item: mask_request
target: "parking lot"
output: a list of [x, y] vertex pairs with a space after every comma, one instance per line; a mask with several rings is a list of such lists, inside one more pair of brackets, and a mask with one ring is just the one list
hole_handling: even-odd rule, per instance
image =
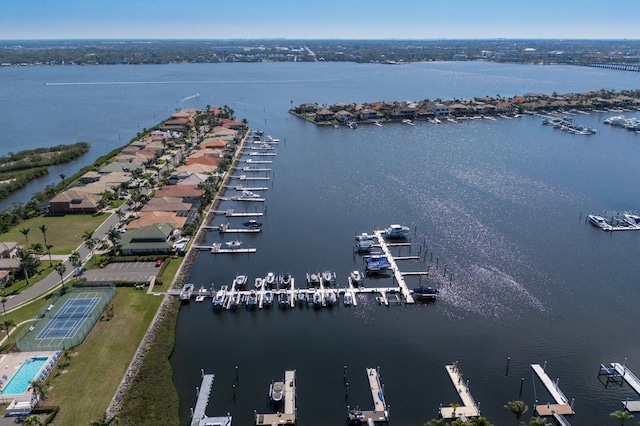
[[135, 282], [148, 281], [157, 274], [160, 268], [156, 266], [156, 262], [153, 261], [149, 262], [131, 262], [111, 263], [103, 268], [86, 270], [81, 276], [88, 281], [98, 282], [101, 281], [128, 281]]

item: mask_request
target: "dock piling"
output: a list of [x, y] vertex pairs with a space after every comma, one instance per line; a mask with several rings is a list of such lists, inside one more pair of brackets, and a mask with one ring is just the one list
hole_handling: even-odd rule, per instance
[[520, 389], [519, 390], [519, 394], [518, 398], [521, 398], [523, 390], [524, 378], [523, 376], [521, 379]]
[[510, 357], [507, 357], [507, 361], [505, 373], [505, 379], [508, 376], [510, 360]]

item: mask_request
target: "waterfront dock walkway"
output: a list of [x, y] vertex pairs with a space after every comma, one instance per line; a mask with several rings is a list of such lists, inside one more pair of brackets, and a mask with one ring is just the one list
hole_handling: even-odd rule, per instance
[[[621, 378], [623, 380], [638, 394], [640, 395], [640, 381], [636, 375], [628, 369], [625, 365], [618, 363], [611, 363], [610, 365]], [[625, 400], [627, 401], [622, 401], [623, 406], [630, 412], [640, 412], [640, 401], [637, 400], [633, 401]]]
[[366, 368], [370, 389], [374, 404], [374, 410], [366, 411], [356, 410], [352, 410], [348, 413], [352, 422], [357, 422], [370, 425], [383, 423], [387, 423], [389, 420], [389, 412], [383, 392], [383, 388], [380, 382], [379, 371], [374, 368]]
[[411, 292], [407, 286], [403, 275], [400, 270], [399, 270], [394, 257], [390, 251], [389, 246], [386, 242], [383, 237], [383, 231], [376, 230], [374, 233], [383, 252], [391, 265], [391, 269], [394, 275], [395, 279], [406, 302], [410, 304], [415, 303]]
[[297, 419], [296, 396], [296, 370], [289, 370], [285, 372], [284, 410], [284, 413], [266, 414], [256, 414], [256, 426], [270, 425], [291, 424], [295, 424]]
[[196, 406], [192, 410], [192, 417], [191, 426], [203, 426], [210, 425], [231, 426], [232, 417], [229, 415], [222, 417], [208, 417], [205, 413], [209, 400], [211, 390], [214, 380], [214, 374], [204, 374], [203, 371], [201, 385], [198, 392]]
[[544, 368], [538, 364], [531, 364], [532, 369], [536, 374], [556, 403], [552, 404], [549, 403], [536, 405], [536, 411], [539, 416], [555, 416], [554, 412], [562, 416], [575, 414], [575, 413], [567, 398], [559, 387], [557, 383], [552, 381], [546, 373]]
[[445, 365], [445, 367], [451, 380], [462, 402], [462, 405], [455, 407], [441, 407], [440, 412], [441, 416], [446, 419], [451, 419], [461, 417], [475, 417], [480, 416], [480, 411], [478, 406], [470, 392], [468, 385], [468, 381], [464, 382], [458, 368], [457, 364]]
[[262, 212], [235, 212], [234, 209], [227, 209], [229, 210], [219, 211], [213, 211], [214, 214], [222, 214], [226, 216], [227, 217], [259, 217], [264, 215], [264, 213]]

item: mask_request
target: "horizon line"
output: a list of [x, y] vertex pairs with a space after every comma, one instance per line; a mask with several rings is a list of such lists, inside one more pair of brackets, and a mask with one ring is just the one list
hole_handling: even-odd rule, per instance
[[507, 37], [449, 38], [445, 37], [437, 38], [307, 38], [271, 37], [253, 38], [249, 37], [227, 38], [153, 38], [149, 37], [135, 38], [119, 38], [98, 37], [94, 38], [26, 38], [8, 39], [0, 38], [0, 42], [35, 41], [144, 41], [278, 41], [282, 40], [291, 41], [508, 41], [512, 40], [523, 41], [640, 41], [640, 38], [577, 38], [555, 37], [515, 37], [511, 38]]

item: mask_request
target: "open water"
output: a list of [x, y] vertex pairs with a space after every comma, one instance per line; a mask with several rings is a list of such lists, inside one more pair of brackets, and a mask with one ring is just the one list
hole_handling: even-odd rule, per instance
[[[266, 410], [269, 384], [287, 369], [297, 369], [299, 425], [344, 424], [347, 405], [372, 408], [364, 368], [379, 366], [393, 425], [418, 425], [437, 415], [438, 407], [460, 402], [443, 366], [457, 360], [484, 415], [499, 426], [515, 421], [503, 405], [514, 398], [544, 404], [550, 399], [540, 382], [532, 380], [530, 364], [547, 362], [547, 370], [569, 398], [576, 397], [573, 424], [603, 424], [626, 397], [637, 398], [628, 387], [605, 389], [596, 379], [599, 363], [624, 360], [632, 370], [640, 370], [638, 291], [640, 232], [605, 233], [585, 222], [586, 214], [640, 210], [638, 189], [639, 135], [600, 124], [609, 114], [576, 115], [575, 121], [598, 129], [596, 136], [574, 136], [541, 125], [541, 118], [414, 125], [361, 126], [356, 130], [316, 127], [286, 113], [292, 104], [462, 98], [489, 95], [509, 96], [530, 92], [565, 92], [638, 87], [638, 74], [581, 68], [502, 65], [482, 63], [427, 63], [402, 66], [342, 64], [252, 64], [23, 68], [0, 69], [0, 98], [9, 111], [0, 117], [2, 151], [17, 150], [16, 139], [23, 148], [82, 140], [92, 143], [90, 156], [66, 167], [69, 172], [124, 143], [140, 129], [154, 125], [176, 108], [227, 104], [251, 125], [284, 140], [277, 148], [267, 197], [267, 212], [261, 234], [241, 237], [245, 246], [258, 248], [257, 254], [234, 256], [201, 254], [189, 278], [196, 286], [229, 285], [236, 273], [247, 273], [251, 280], [268, 272], [291, 272], [300, 287], [307, 272], [334, 269], [342, 287], [350, 270], [362, 267], [361, 259], [352, 253], [353, 235], [397, 222], [411, 226], [414, 251], [426, 242], [426, 260], [401, 262], [401, 270], [431, 270], [429, 283], [440, 287], [441, 295], [433, 304], [381, 307], [365, 296], [355, 308], [267, 310], [212, 313], [210, 302], [184, 304], [179, 319], [175, 351], [171, 361], [180, 398], [182, 424], [187, 424], [202, 370], [216, 375], [208, 414], [233, 414], [235, 424], [251, 425], [254, 410]], [[349, 393], [346, 397], [342, 371], [346, 364]], [[386, 285], [389, 280], [367, 280], [367, 285]], [[211, 233], [208, 242], [224, 241], [217, 233]]]

